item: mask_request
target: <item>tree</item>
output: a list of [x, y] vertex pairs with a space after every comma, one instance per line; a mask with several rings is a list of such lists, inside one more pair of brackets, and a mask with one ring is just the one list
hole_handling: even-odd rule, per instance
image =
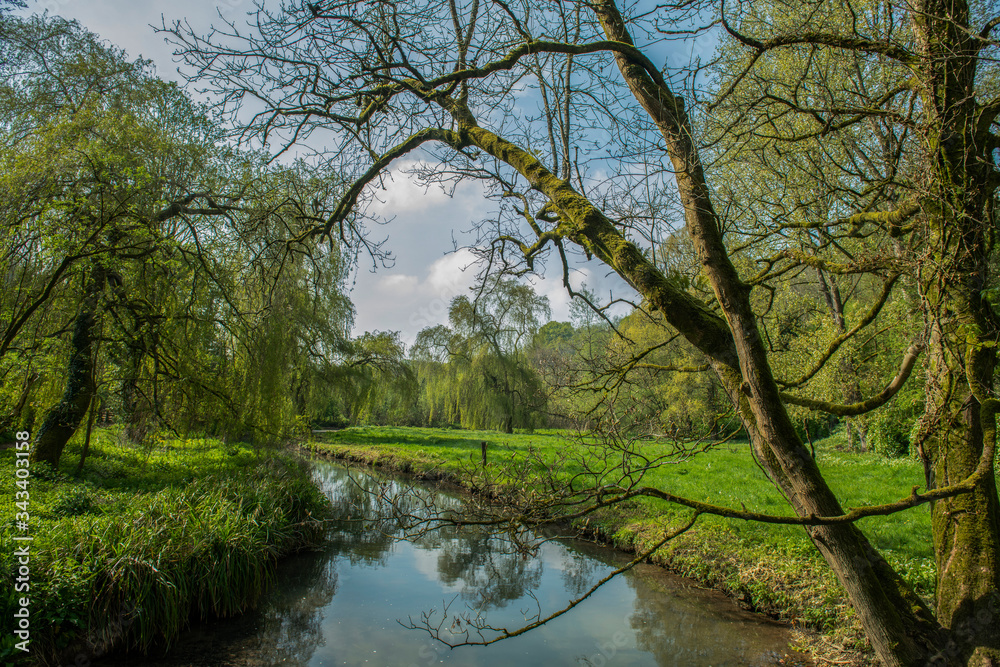
[[38, 385], [59, 385], [60, 397], [33, 431], [33, 459], [58, 466], [64, 447], [100, 398], [133, 441], [142, 442], [155, 426], [208, 428], [225, 437], [247, 437], [256, 442], [277, 441], [301, 426], [309, 406], [293, 401], [294, 389], [318, 375], [315, 357], [351, 347], [348, 337], [353, 308], [343, 291], [349, 260], [337, 243], [324, 248], [295, 239], [288, 230], [324, 219], [324, 208], [339, 195], [337, 182], [312, 178], [304, 166], [268, 167], [258, 156], [227, 147], [215, 120], [176, 86], [153, 77], [146, 62], [127, 60], [124, 53], [70, 21], [38, 17], [1, 20], [5, 69], [10, 75], [1, 102], [8, 111], [3, 124], [2, 250], [6, 260], [0, 308], [0, 359], [6, 382], [40, 369], [43, 382], [28, 381], [11, 407], [15, 420]]
[[[435, 152], [456, 173], [492, 178], [511, 215], [490, 236], [491, 245], [530, 269], [547, 249], [565, 261], [567, 248], [575, 246], [616, 272], [706, 359], [748, 434], [755, 457], [794, 509], [794, 517], [771, 517], [689, 501], [648, 487], [602, 490], [624, 500], [644, 493], [668, 498], [700, 512], [802, 525], [844, 586], [878, 657], [887, 665], [946, 663], [986, 665], [1000, 662], [1000, 640], [994, 630], [1000, 607], [1000, 517], [994, 473], [996, 400], [992, 396], [997, 330], [983, 291], [988, 288], [995, 178], [992, 128], [1000, 103], [977, 99], [977, 68], [988, 67], [995, 18], [976, 30], [966, 1], [922, 0], [906, 4], [833, 2], [773, 3], [769, 12], [753, 13], [762, 3], [741, 2], [737, 12], [722, 4], [722, 24], [748, 58], [748, 71], [770, 55], [801, 48], [835, 64], [840, 53], [865, 66], [872, 77], [883, 67], [906, 84], [873, 108], [791, 99], [790, 107], [818, 120], [813, 137], [850, 127], [873, 115], [915, 126], [925, 150], [923, 186], [898, 199], [889, 186], [841, 199], [822, 221], [805, 225], [888, 238], [914, 236], [928, 252], [916, 275], [931, 331], [927, 345], [929, 360], [928, 409], [920, 439], [928, 470], [928, 489], [892, 505], [844, 511], [797, 432], [786, 405], [798, 405], [843, 416], [860, 415], [888, 401], [903, 386], [923, 349], [919, 342], [901, 353], [899, 372], [877, 396], [846, 405], [799, 396], [780, 389], [755, 305], [760, 293], [802, 265], [848, 274], [874, 266], [889, 273], [905, 269], [884, 255], [837, 262], [799, 251], [775, 233], [748, 251], [740, 236], [758, 234], [747, 211], [726, 211], [702, 161], [693, 106], [680, 92], [676, 80], [658, 69], [632, 36], [695, 30], [707, 9], [696, 2], [668, 3], [636, 19], [623, 14], [613, 0], [554, 4], [528, 11], [528, 5], [470, 2], [302, 4], [259, 14], [254, 32], [220, 31], [204, 39], [175, 26], [173, 33], [189, 63], [237, 102], [251, 95], [265, 107], [245, 126], [244, 135], [295, 142], [322, 128], [336, 132], [342, 141], [329, 157], [355, 178], [332, 217], [311, 231], [321, 235], [361, 227], [367, 186], [398, 158], [419, 149]], [[872, 546], [855, 520], [900, 510], [931, 502], [940, 580], [935, 613], [915, 595]], [[657, 237], [655, 229], [640, 235], [645, 209], [634, 205], [645, 184], [658, 193], [672, 191], [709, 294], [674, 279], [636, 239]], [[565, 88], [566, 130], [593, 151], [583, 163], [557, 141], [545, 143], [547, 114], [510, 113], [528, 82], [571, 70]], [[914, 91], [911, 116], [899, 118], [893, 104], [905, 91]], [[583, 174], [588, 167], [609, 172], [618, 175], [601, 184]], [[868, 31], [870, 16], [892, 28]], [[584, 132], [592, 127], [608, 131], [597, 141]], [[842, 216], [838, 207], [861, 205]]]
[[418, 333], [411, 355], [423, 366], [432, 420], [435, 413], [443, 411], [446, 419], [460, 421], [463, 426], [474, 428], [498, 428], [507, 433], [513, 433], [514, 428], [533, 428], [545, 400], [539, 378], [530, 365], [527, 355], [528, 347], [549, 312], [548, 299], [537, 295], [531, 287], [512, 280], [499, 278], [487, 284], [474, 301], [464, 296], [456, 297], [449, 306], [450, 329], [441, 325], [427, 328]]
[[176, 87], [149, 76], [146, 63], [127, 61], [121, 52], [105, 44], [73, 22], [38, 16], [25, 19], [3, 18], [4, 69], [10, 75], [1, 100], [8, 111], [4, 123], [3, 248], [8, 260], [0, 355], [8, 351], [30, 322], [37, 324], [58, 295], [78, 295], [78, 304], [72, 317], [67, 380], [61, 401], [46, 414], [35, 434], [34, 459], [56, 464], [66, 443], [93, 402], [96, 389], [96, 355], [106, 305], [121, 291], [129, 263], [149, 259], [165, 244], [164, 228], [170, 220], [187, 213], [225, 213], [201, 188], [216, 134], [209, 120]]
[[[846, 13], [826, 12], [816, 18], [833, 28], [804, 38], [803, 17], [798, 11], [785, 13], [785, 34], [775, 35], [761, 24], [762, 12], [750, 11], [731, 14], [729, 31], [748, 61], [741, 71], [754, 76], [758, 61], [772, 69], [779, 58], [804, 58], [794, 41], [827, 56], [833, 66], [859, 73], [845, 86], [830, 85], [839, 80], [813, 66], [798, 68], [800, 81], [813, 87], [799, 99], [772, 90], [757, 103], [736, 105], [762, 119], [783, 115], [811, 120], [811, 135], [847, 134], [842, 128], [862, 127], [870, 133], [843, 154], [856, 159], [866, 153], [874, 157], [858, 168], [827, 170], [824, 191], [831, 193], [829, 171], [842, 183], [868, 194], [861, 215], [797, 221], [800, 227], [816, 229], [825, 244], [837, 244], [843, 237], [880, 233], [885, 251], [869, 258], [880, 262], [888, 283], [900, 269], [915, 286], [923, 319], [927, 324], [928, 373], [925, 389], [927, 406], [915, 443], [924, 463], [928, 489], [964, 484], [971, 491], [931, 503], [939, 577], [936, 608], [939, 622], [952, 631], [943, 652], [949, 657], [987, 665], [997, 660], [997, 642], [985, 620], [996, 617], [1000, 512], [989, 461], [993, 459], [993, 382], [997, 318], [984, 297], [992, 278], [988, 266], [995, 232], [993, 130], [996, 114], [995, 72], [991, 65], [995, 19], [990, 15], [975, 16], [969, 3], [918, 2], [908, 7], [888, 3], [865, 12], [860, 23], [850, 27]], [[813, 261], [814, 266], [840, 273], [872, 272], [861, 258]], [[793, 135], [781, 124], [771, 136], [785, 145]], [[843, 410], [808, 402], [806, 406]], [[735, 94], [746, 88], [760, 87], [735, 85]]]
[[[315, 410], [314, 415], [325, 421], [336, 421], [341, 415], [335, 412], [341, 410], [348, 423], [399, 423], [410, 418], [418, 396], [418, 380], [415, 372], [406, 358], [404, 345], [396, 332], [376, 332], [365, 333], [353, 340], [347, 341], [340, 355], [331, 358], [324, 355], [321, 362], [325, 370], [318, 371], [317, 376], [323, 381], [317, 387], [325, 405], [322, 410]], [[335, 405], [332, 399], [338, 399], [341, 405]]]

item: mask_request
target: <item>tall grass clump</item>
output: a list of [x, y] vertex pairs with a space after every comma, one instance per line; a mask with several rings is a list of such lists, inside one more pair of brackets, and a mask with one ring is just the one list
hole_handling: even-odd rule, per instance
[[[239, 446], [224, 448], [206, 441], [173, 442], [150, 454], [109, 442], [89, 455], [95, 458], [78, 480], [58, 471], [40, 468], [32, 479], [31, 633], [30, 660], [42, 664], [70, 660], [79, 653], [96, 655], [117, 647], [145, 650], [154, 644], [169, 643], [193, 619], [233, 615], [253, 607], [271, 583], [279, 557], [319, 543], [329, 502], [312, 482], [306, 464], [286, 454], [255, 452]], [[12, 591], [16, 563], [9, 548], [0, 557], [4, 582], [0, 612], [10, 619], [20, 594]], [[13, 492], [3, 494], [4, 522], [1, 528], [5, 543], [13, 543]], [[14, 479], [12, 451], [0, 452], [0, 472], [6, 480]], [[20, 657], [7, 636], [0, 648], [0, 664]]]

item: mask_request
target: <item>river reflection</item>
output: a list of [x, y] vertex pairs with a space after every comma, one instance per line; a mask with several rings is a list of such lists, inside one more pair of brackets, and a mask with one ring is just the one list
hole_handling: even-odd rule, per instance
[[[451, 529], [433, 532], [409, 542], [393, 538], [397, 526], [390, 510], [371, 490], [393, 491], [391, 483], [318, 460], [317, 475], [334, 502], [338, 518], [328, 546], [321, 551], [296, 556], [281, 562], [275, 588], [256, 613], [203, 624], [180, 637], [163, 658], [120, 655], [96, 664], [105, 665], [143, 664], [158, 667], [216, 667], [352, 665], [420, 666], [437, 664], [489, 666], [736, 665], [793, 664], [786, 627], [742, 611], [720, 594], [699, 589], [652, 566], [642, 566], [609, 582], [578, 608], [527, 634], [486, 647], [468, 646], [450, 649], [421, 630], [403, 627], [420, 623], [425, 613], [449, 642], [465, 637], [464, 618], [480, 615], [492, 626], [516, 629], [537, 613], [547, 616], [578, 596], [628, 558], [613, 550], [577, 541], [545, 542], [535, 557], [525, 557], [506, 548], [501, 541], [482, 532]], [[460, 505], [459, 499], [436, 493], [438, 503]], [[376, 526], [358, 521], [361, 516], [375, 520]]]

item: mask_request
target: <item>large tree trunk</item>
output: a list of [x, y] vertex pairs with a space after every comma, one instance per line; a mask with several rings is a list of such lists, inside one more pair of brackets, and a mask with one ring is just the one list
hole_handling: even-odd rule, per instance
[[[838, 516], [844, 512], [798, 435], [779, 396], [750, 305], [746, 286], [738, 279], [722, 245], [713, 219], [710, 225], [703, 218], [714, 214], [708, 197], [686, 203], [690, 231], [727, 319], [723, 320], [697, 300], [674, 287], [635, 246], [626, 240], [608, 218], [564, 181], [547, 172], [534, 156], [479, 126], [464, 128], [464, 134], [477, 146], [515, 168], [554, 203], [568, 238], [586, 248], [626, 279], [688, 339], [707, 356], [748, 432], [757, 459], [800, 516]], [[930, 611], [852, 523], [812, 527], [808, 533], [844, 586], [878, 656], [887, 666], [923, 665], [945, 645]], [[682, 197], [698, 196], [691, 173], [678, 169], [678, 182], [682, 184]]]
[[[687, 229], [724, 315], [731, 337], [732, 353], [725, 355], [704, 347], [751, 438], [752, 447], [759, 462], [801, 516], [831, 516], [843, 513], [841, 506], [799, 438], [780, 397], [749, 300], [750, 288], [742, 282], [727, 253], [682, 98], [674, 96], [664, 81], [655, 82], [641, 62], [620, 53], [615, 55], [620, 71], [635, 96], [659, 127], [670, 155], [686, 219]], [[875, 651], [885, 665], [923, 665], [942, 645], [939, 627], [929, 610], [874, 548], [855, 525], [837, 524], [808, 528], [809, 535], [846, 590]], [[597, 12], [608, 39], [632, 44], [625, 22], [613, 1], [597, 2]]]
[[107, 277], [103, 269], [95, 268], [87, 283], [87, 292], [75, 321], [71, 341], [71, 350], [65, 391], [60, 402], [46, 414], [36, 435], [31, 457], [34, 462], [45, 462], [56, 468], [66, 444], [79, 427], [90, 405], [96, 389], [94, 349], [99, 326], [98, 304]]
[[502, 427], [504, 433], [509, 434], [513, 434], [514, 430], [513, 422], [513, 418], [512, 414], [508, 412], [504, 417]]
[[[992, 467], [973, 492], [935, 501], [931, 510], [934, 546], [938, 572], [937, 613], [940, 624], [952, 631], [943, 655], [950, 659], [960, 658], [964, 665], [1000, 665], [1000, 509]], [[975, 471], [984, 446], [980, 403], [971, 392], [967, 378], [971, 377], [988, 388], [993, 375], [995, 356], [991, 348], [971, 350], [960, 330], [966, 327], [963, 318], [948, 309], [945, 322], [935, 325], [927, 389], [928, 410], [924, 427], [929, 432], [920, 445], [930, 488], [952, 485], [967, 478]]]
[[[987, 286], [988, 259], [995, 220], [992, 208], [995, 172], [992, 150], [975, 96], [975, 81], [980, 45], [971, 26], [968, 4], [963, 0], [923, 0], [913, 9], [914, 25], [921, 62], [919, 82], [926, 121], [925, 134], [933, 178], [925, 209], [930, 256], [920, 277], [924, 314], [932, 324], [926, 412], [921, 428], [920, 451], [930, 488], [950, 485], [968, 478], [976, 468], [984, 448], [982, 401], [992, 397], [999, 326], [981, 291]], [[993, 466], [973, 492], [934, 502], [931, 512], [938, 578], [937, 611], [939, 622], [952, 632], [941, 658], [971, 665], [1000, 665], [1000, 512]], [[987, 428], [994, 429], [996, 416], [989, 410]]]

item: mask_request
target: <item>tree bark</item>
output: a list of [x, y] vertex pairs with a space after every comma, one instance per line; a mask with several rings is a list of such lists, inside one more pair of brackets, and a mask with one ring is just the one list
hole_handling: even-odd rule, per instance
[[[961, 0], [922, 0], [913, 10], [917, 49], [921, 56], [919, 92], [925, 109], [925, 134], [933, 176], [931, 192], [924, 206], [931, 257], [920, 277], [923, 313], [932, 324], [926, 392], [928, 407], [921, 426], [920, 449], [930, 489], [968, 478], [984, 449], [984, 428], [992, 433], [996, 423], [992, 409], [983, 414], [983, 402], [992, 396], [999, 325], [981, 291], [987, 286], [991, 232], [996, 226], [993, 210], [995, 167], [990, 143], [985, 143], [979, 116], [982, 110], [975, 97], [975, 80], [980, 46], [971, 27], [968, 4]], [[1000, 664], [1000, 514], [995, 477], [991, 470], [973, 492], [933, 503], [931, 517], [938, 576], [937, 612], [940, 623], [952, 632], [940, 659], [980, 666]]]
[[[701, 198], [701, 205], [688, 209], [689, 228], [728, 322], [709, 310], [701, 302], [673, 286], [635, 246], [624, 238], [608, 218], [564, 181], [547, 172], [534, 156], [483, 128], [472, 126], [462, 132], [473, 144], [515, 168], [551, 200], [560, 214], [560, 226], [567, 237], [591, 251], [644, 295], [691, 342], [706, 354], [749, 434], [756, 457], [799, 515], [834, 516], [844, 512], [797, 434], [784, 406], [766, 360], [766, 353], [748, 300], [749, 291], [737, 277], [716, 234], [704, 225], [712, 210], [710, 201]], [[877, 654], [886, 665], [923, 665], [940, 647], [942, 640], [930, 611], [852, 523], [808, 528], [809, 535], [845, 587]], [[678, 182], [697, 183], [687, 174], [678, 173]], [[699, 196], [688, 189], [682, 189], [682, 197]]]
[[106, 279], [106, 272], [99, 267], [94, 269], [87, 283], [86, 294], [74, 324], [66, 385], [63, 396], [58, 404], [47, 412], [36, 435], [31, 457], [33, 462], [44, 462], [56, 469], [66, 444], [79, 427], [90, 405], [96, 390], [95, 361], [93, 352], [100, 323], [98, 309], [100, 298]]
[[[840, 514], [842, 508], [798, 436], [781, 399], [749, 299], [750, 288], [742, 282], [726, 250], [683, 100], [673, 94], [664, 81], [654, 81], [644, 65], [621, 53], [615, 53], [617, 64], [632, 92], [660, 129], [673, 165], [689, 233], [731, 332], [732, 352], [725, 356], [708, 354], [748, 433], [757, 459], [800, 516]], [[811, 527], [806, 530], [846, 590], [877, 656], [887, 665], [922, 665], [942, 644], [938, 626], [928, 608], [873, 547], [854, 524]], [[633, 44], [624, 20], [613, 1], [596, 2], [595, 9], [608, 39]]]

